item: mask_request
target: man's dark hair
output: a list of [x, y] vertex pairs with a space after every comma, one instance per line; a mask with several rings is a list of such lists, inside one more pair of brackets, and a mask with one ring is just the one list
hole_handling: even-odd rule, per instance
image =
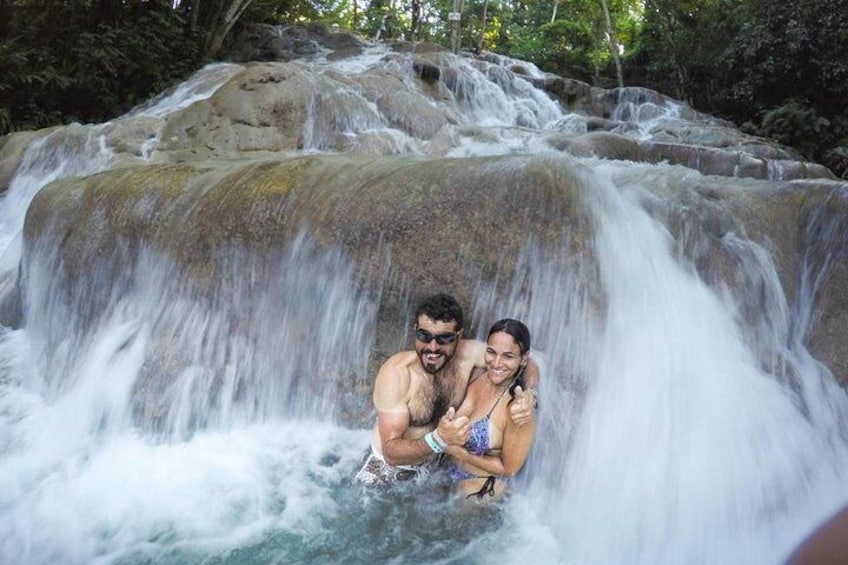
[[464, 325], [464, 317], [462, 309], [455, 298], [447, 294], [441, 293], [426, 297], [420, 304], [416, 311], [415, 316], [416, 321], [421, 315], [425, 315], [434, 321], [445, 322], [455, 322], [457, 331], [463, 329]]

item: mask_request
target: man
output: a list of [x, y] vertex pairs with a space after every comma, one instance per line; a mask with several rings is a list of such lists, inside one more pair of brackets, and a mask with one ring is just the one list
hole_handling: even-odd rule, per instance
[[[375, 382], [373, 396], [377, 417], [372, 433], [370, 452], [356, 478], [367, 484], [385, 484], [426, 475], [437, 454], [450, 444], [463, 445], [467, 439], [470, 423], [467, 417], [454, 417], [455, 409], [462, 403], [472, 369], [484, 366], [485, 342], [461, 339], [464, 321], [462, 309], [454, 298], [445, 294], [437, 294], [424, 300], [416, 311], [415, 349], [395, 354], [382, 365]], [[510, 416], [517, 425], [531, 421], [536, 396], [534, 387], [538, 381], [538, 367], [531, 361], [524, 376], [529, 390], [516, 389], [516, 399], [510, 406]]]

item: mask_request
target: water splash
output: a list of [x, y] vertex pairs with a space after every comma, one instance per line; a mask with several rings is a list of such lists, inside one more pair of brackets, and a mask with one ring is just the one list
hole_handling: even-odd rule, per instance
[[26, 150], [16, 173], [0, 204], [0, 275], [9, 273], [15, 268], [21, 257], [20, 236], [26, 211], [35, 194], [44, 186], [56, 180], [68, 177], [90, 175], [116, 166], [119, 156], [109, 142], [110, 133], [130, 123], [140, 123], [139, 129], [145, 133], [135, 160], [140, 163], [149, 160], [159, 140], [159, 135], [165, 117], [199, 100], [210, 97], [222, 84], [243, 67], [230, 64], [211, 64], [196, 73], [173, 90], [158, 97], [110, 123], [88, 125], [74, 124], [48, 132], [32, 141]]
[[198, 101], [207, 99], [215, 93], [219, 87], [245, 67], [230, 63], [212, 63], [199, 70], [187, 80], [176, 87], [167, 91], [134, 109], [124, 116], [124, 118], [141, 117], [148, 117], [163, 118]]
[[595, 206], [598, 269], [606, 301], [603, 328], [595, 338], [596, 367], [589, 371], [586, 400], [565, 470], [554, 482], [553, 490], [564, 494], [554, 503], [537, 498], [568, 560], [607, 563], [773, 563], [790, 549], [794, 540], [780, 532], [795, 531], [836, 493], [848, 451], [844, 442], [835, 447], [827, 442], [827, 430], [819, 429], [799, 407], [794, 394], [773, 375], [764, 373], [741, 333], [733, 312], [721, 297], [674, 260], [670, 235], [639, 207], [640, 189], [620, 192], [600, 176]]
[[[114, 154], [106, 145], [102, 126], [83, 126], [76, 123], [64, 128], [55, 130], [34, 140], [26, 150], [18, 170], [0, 204], [0, 253], [9, 253], [9, 257], [4, 258], [3, 263], [15, 266], [20, 258], [19, 242], [15, 240], [23, 226], [24, 217], [31, 200], [41, 187], [52, 181], [71, 176], [82, 176], [103, 170], [108, 167]], [[12, 249], [8, 249], [11, 244], [16, 244]]]
[[[0, 335], [0, 357], [3, 361], [0, 402], [1, 477], [0, 498], [0, 556], [4, 562], [50, 563], [58, 557], [65, 563], [112, 562], [130, 554], [132, 560], [159, 555], [204, 553], [255, 542], [268, 530], [311, 536], [320, 531], [321, 517], [335, 513], [326, 493], [348, 477], [368, 439], [364, 431], [346, 430], [331, 423], [363, 409], [349, 403], [360, 398], [375, 312], [372, 296], [359, 293], [353, 268], [340, 253], [320, 251], [305, 233], [282, 256], [260, 257], [227, 249], [231, 273], [212, 296], [202, 292], [165, 258], [143, 249], [136, 269], [116, 275], [109, 267], [88, 274], [85, 284], [62, 283], [56, 254], [35, 248], [26, 261], [28, 328]], [[67, 514], [84, 512], [89, 518], [67, 528]], [[119, 246], [115, 260], [127, 265], [126, 250]], [[107, 296], [91, 307], [89, 295]]]

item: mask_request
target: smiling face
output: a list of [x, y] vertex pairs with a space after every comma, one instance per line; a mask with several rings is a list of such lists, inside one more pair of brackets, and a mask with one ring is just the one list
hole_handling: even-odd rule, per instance
[[528, 354], [521, 355], [520, 346], [512, 335], [502, 331], [494, 333], [488, 337], [485, 355], [485, 360], [488, 377], [493, 384], [500, 385], [510, 381], [518, 371], [522, 363], [526, 362]]
[[459, 339], [459, 332], [455, 321], [446, 322], [433, 320], [426, 315], [418, 316], [416, 327], [415, 350], [422, 366], [427, 373], [434, 374], [442, 370], [455, 353]]

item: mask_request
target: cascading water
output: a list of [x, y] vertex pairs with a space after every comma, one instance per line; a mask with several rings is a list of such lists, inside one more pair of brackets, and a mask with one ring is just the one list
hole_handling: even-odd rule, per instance
[[[638, 206], [641, 186], [618, 191], [601, 173], [592, 180], [599, 186], [592, 206], [597, 222], [596, 242], [600, 277], [607, 303], [602, 331], [595, 335], [596, 364], [588, 370], [587, 393], [576, 435], [565, 469], [555, 488], [563, 493], [556, 505], [547, 503], [546, 515], [573, 562], [626, 563], [738, 563], [773, 562], [793, 544], [781, 534], [794, 528], [837, 491], [846, 460], [844, 444], [835, 447], [828, 441], [832, 429], [818, 428], [807, 417], [791, 389], [783, 386], [777, 375], [763, 372], [742, 335], [732, 307], [673, 257], [670, 235]], [[819, 374], [802, 370], [801, 379], [819, 379]], [[811, 408], [818, 413], [827, 408], [819, 404]]]
[[19, 235], [29, 203], [40, 188], [57, 179], [92, 174], [116, 165], [116, 155], [109, 143], [110, 130], [124, 123], [139, 123], [144, 134], [137, 151], [137, 162], [147, 162], [157, 141], [164, 117], [199, 100], [207, 98], [241, 67], [230, 64], [214, 64], [206, 67], [171, 92], [166, 93], [113, 122], [96, 125], [73, 125], [44, 135], [30, 144], [15, 175], [0, 204], [0, 248], [2, 255], [0, 262], [0, 274], [5, 274], [17, 267], [20, 256]]
[[[722, 243], [746, 270], [737, 289], [707, 284], [660, 220], [649, 213], [659, 179], [650, 167], [570, 160], [582, 187], [580, 204], [594, 237], [582, 243], [564, 226], [559, 249], [543, 248], [530, 233], [515, 263], [492, 279], [480, 279], [470, 313], [483, 326], [506, 315], [523, 318], [532, 330], [543, 375], [538, 438], [516, 493], [502, 508], [468, 510], [438, 490], [405, 484], [392, 493], [363, 491], [350, 480], [368, 441], [368, 432], [348, 422], [368, 419], [369, 357], [382, 288], [367, 288], [346, 252], [320, 246], [306, 229], [284, 249], [260, 253], [235, 246], [221, 250], [226, 267], [213, 288], [204, 288], [169, 259], [152, 250], [121, 247], [78, 279], [65, 275], [57, 251], [36, 242], [25, 254], [24, 326], [0, 333], [0, 558], [5, 563], [201, 563], [445, 562], [642, 563], [778, 563], [814, 523], [842, 504], [848, 450], [845, 429], [848, 401], [831, 376], [802, 346], [817, 286], [829, 263], [810, 256], [797, 300], [786, 299], [767, 251], [741, 234], [726, 234]], [[546, 128], [562, 133], [571, 118], [529, 83], [497, 65], [484, 69], [451, 58], [453, 74], [436, 86], [457, 117], [449, 131], [451, 157], [542, 150], [538, 139]], [[361, 60], [316, 66], [302, 149], [311, 153], [331, 146], [331, 137], [395, 132], [394, 152], [428, 153], [427, 145], [392, 127], [400, 117], [384, 115], [351, 84], [334, 81], [334, 73], [354, 73], [374, 65], [404, 66], [366, 54]], [[99, 130], [75, 125], [73, 139], [93, 150], [84, 158], [45, 137], [33, 144], [3, 201], [2, 241], [6, 244], [9, 273], [22, 257], [13, 247], [28, 203], [43, 184], [65, 174], [83, 175], [114, 165]], [[126, 117], [158, 120], [199, 92], [189, 83], [173, 98]], [[155, 155], [158, 129], [151, 128], [139, 160]], [[744, 312], [750, 292], [765, 297], [761, 311]], [[214, 82], [219, 84], [238, 68], [226, 67]], [[392, 265], [389, 250], [376, 250], [385, 265]]]

